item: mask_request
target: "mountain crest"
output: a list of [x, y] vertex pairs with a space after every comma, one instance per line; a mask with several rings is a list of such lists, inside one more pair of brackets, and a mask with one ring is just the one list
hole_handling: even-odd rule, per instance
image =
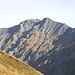
[[[68, 74], [70, 71], [66, 74], [65, 73], [67, 66], [68, 65], [64, 63], [66, 62], [70, 64], [69, 61], [70, 61], [73, 53], [74, 56], [75, 44], [75, 37], [74, 39], [75, 34], [75, 30], [70, 27], [67, 25], [63, 23], [57, 22], [54, 21], [49, 18], [44, 18], [43, 20], [35, 19], [26, 20], [20, 23], [19, 25], [9, 28], [0, 29], [0, 49], [16, 57], [21, 59], [21, 60], [26, 62], [27, 63], [31, 66], [35, 68], [46, 75], [68, 75]], [[63, 64], [61, 67], [62, 62]], [[64, 70], [65, 68], [65, 72]], [[61, 72], [62, 71], [64, 72]]]

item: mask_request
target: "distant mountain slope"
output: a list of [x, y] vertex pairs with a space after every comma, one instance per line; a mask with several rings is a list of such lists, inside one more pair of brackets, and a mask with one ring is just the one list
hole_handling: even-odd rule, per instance
[[[22, 22], [18, 25], [10, 28], [6, 28], [0, 29], [0, 46], [1, 50], [2, 50], [18, 58], [19, 58], [27, 63], [31, 66], [38, 70], [46, 75], [65, 75], [66, 68], [68, 70], [70, 70], [70, 71], [66, 73], [70, 75], [71, 75], [71, 70], [69, 68], [71, 67], [67, 68], [68, 65], [67, 64], [65, 65], [65, 64], [66, 62], [70, 64], [71, 63], [73, 62], [68, 62], [72, 59], [71, 57], [75, 51], [75, 29], [73, 29], [67, 25], [63, 23], [56, 22], [52, 20], [49, 18], [44, 18], [43, 20], [35, 19], [26, 20]], [[64, 65], [66, 66], [62, 66], [60, 65], [62, 64]], [[74, 75], [74, 73], [72, 74]]]
[[0, 52], [0, 75], [44, 75], [42, 74], [29, 66], [21, 61], [13, 57], [8, 55], [1, 51]]

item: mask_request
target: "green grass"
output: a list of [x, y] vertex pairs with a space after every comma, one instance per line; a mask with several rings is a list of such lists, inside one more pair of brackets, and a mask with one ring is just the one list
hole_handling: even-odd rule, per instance
[[20, 60], [14, 57], [10, 56], [9, 55], [4, 53], [5, 52], [0, 51], [0, 75], [43, 75], [41, 73], [37, 71], [33, 68], [31, 68], [31, 67]]

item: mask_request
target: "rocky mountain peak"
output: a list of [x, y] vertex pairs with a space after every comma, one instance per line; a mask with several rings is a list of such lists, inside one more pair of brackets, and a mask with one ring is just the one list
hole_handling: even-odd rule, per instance
[[[46, 75], [67, 75], [69, 74], [65, 74], [64, 68], [67, 68], [67, 63], [64, 67], [65, 62], [69, 63], [70, 58], [75, 51], [74, 52], [75, 46], [75, 37], [74, 39], [75, 34], [75, 30], [70, 27], [64, 23], [56, 22], [52, 20], [49, 18], [45, 18], [41, 20], [37, 19], [33, 19], [22, 21], [19, 25], [9, 28], [0, 29], [0, 49], [16, 57], [21, 59], [23, 61], [27, 63], [31, 66], [37, 69], [41, 72], [45, 74]], [[63, 64], [61, 67], [62, 62]], [[64, 72], [61, 72], [62, 71]]]

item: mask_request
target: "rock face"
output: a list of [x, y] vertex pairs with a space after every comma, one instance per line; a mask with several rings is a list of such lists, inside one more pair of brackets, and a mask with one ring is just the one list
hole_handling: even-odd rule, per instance
[[75, 29], [73, 29], [65, 24], [63, 23], [56, 22], [52, 20], [49, 18], [44, 18], [43, 20], [35, 19], [27, 20], [22, 22], [18, 25], [10, 28], [6, 28], [0, 29], [0, 49], [18, 58], [19, 58], [27, 63], [31, 66], [38, 70], [46, 75], [74, 75], [75, 73], [75, 68], [74, 64], [75, 60], [74, 56], [75, 50]]

